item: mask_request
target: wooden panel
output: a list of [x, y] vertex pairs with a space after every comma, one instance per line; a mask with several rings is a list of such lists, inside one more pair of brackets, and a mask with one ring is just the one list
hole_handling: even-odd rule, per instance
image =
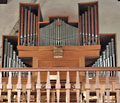
[[18, 51], [29, 51], [38, 50], [40, 48], [37, 46], [17, 46]]
[[78, 71], [84, 72], [87, 71], [120, 71], [120, 67], [46, 67], [32, 68], [1, 68], [0, 66], [0, 71], [5, 72], [11, 72], [9, 71], [13, 72], [16, 71], [17, 72], [21, 72], [19, 71], [24, 72], [28, 72], [29, 71], [34, 72], [38, 72], [38, 71], [42, 72], [51, 71], [53, 72], [60, 71], [58, 72], [62, 71], [60, 72], [71, 71], [69, 72]]
[[32, 63], [33, 67], [38, 68], [39, 66], [39, 62], [37, 57], [33, 57], [33, 65]]
[[[62, 46], [64, 51], [72, 50], [73, 51], [79, 51], [92, 50], [100, 50], [101, 46], [99, 45], [89, 45], [85, 46]], [[46, 50], [53, 50], [54, 48], [54, 46], [17, 46], [18, 51], [25, 51], [32, 50], [30, 51], [37, 50], [41, 51]]]
[[[28, 57], [39, 56], [41, 58], [53, 58], [54, 56], [53, 51], [29, 51], [29, 54], [28, 51], [19, 51], [19, 57]], [[73, 58], [78, 57], [84, 56], [93, 57], [98, 57], [99, 55], [99, 51], [85, 51], [81, 52], [71, 51], [64, 51], [63, 58], [70, 58], [75, 57]]]
[[80, 57], [79, 60], [79, 67], [85, 67], [85, 57]]
[[39, 61], [39, 67], [69, 67], [67, 66], [72, 67], [78, 67], [79, 65], [78, 61], [57, 61], [53, 60], [55, 61]]
[[38, 57], [42, 62], [42, 59], [54, 60], [61, 61], [61, 60], [63, 61], [67, 59], [68, 60], [80, 60], [78, 59], [82, 57], [81, 56], [89, 57], [90, 59], [90, 57], [95, 58], [97, 58], [99, 55], [100, 46], [94, 45], [92, 46], [63, 46], [63, 58], [61, 59], [56, 59], [52, 58], [54, 57], [54, 51], [53, 53], [54, 49], [54, 46], [44, 46], [38, 47], [30, 46], [26, 47], [28, 46], [18, 46], [18, 48], [19, 52], [18, 52], [20, 57]]
[[[38, 57], [40, 61], [41, 60], [42, 61], [42, 59], [55, 60], [60, 61], [62, 60], [63, 61], [67, 59], [68, 60], [78, 60], [77, 62], [79, 61], [79, 57], [80, 59], [82, 55], [82, 57], [84, 56], [86, 58], [95, 58], [99, 57], [100, 45], [94, 45], [90, 46], [62, 46], [63, 48], [63, 58], [59, 59], [54, 59], [54, 46], [39, 46], [41, 47], [35, 46], [37, 47], [31, 46], [20, 46], [16, 47], [18, 48], [18, 53], [20, 57]], [[67, 62], [66, 66], [68, 64]], [[43, 66], [42, 63], [41, 65]], [[46, 60], [43, 60], [44, 61]], [[78, 67], [78, 64], [77, 65]]]

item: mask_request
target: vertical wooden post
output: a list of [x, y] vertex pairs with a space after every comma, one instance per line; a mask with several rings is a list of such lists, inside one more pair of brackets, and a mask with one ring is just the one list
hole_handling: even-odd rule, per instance
[[89, 79], [88, 70], [86, 73], [86, 82], [85, 86], [86, 92], [86, 103], [89, 103], [89, 96], [90, 88]]
[[119, 103], [120, 101], [120, 81], [118, 71], [116, 71], [116, 82], [115, 86], [116, 94], [116, 99], [117, 103]]
[[103, 103], [103, 98], [104, 100], [103, 95], [105, 91], [104, 91], [102, 87], [100, 93], [101, 94], [100, 97], [100, 103]]
[[[33, 68], [38, 68], [39, 66], [39, 58], [35, 56], [33, 58], [33, 63], [32, 64]], [[37, 76], [38, 72], [32, 72], [32, 77], [36, 79], [37, 79]]]
[[50, 91], [51, 87], [50, 80], [50, 72], [47, 72], [47, 81], [46, 85], [47, 97], [47, 103], [50, 103]]
[[61, 87], [60, 80], [60, 72], [57, 72], [57, 76], [56, 89], [57, 99], [57, 103], [61, 102], [60, 101], [60, 91]]
[[97, 103], [100, 103], [100, 94], [99, 96], [100, 92], [100, 88], [99, 79], [99, 71], [97, 71], [96, 74], [96, 88], [95, 86], [97, 98]]
[[80, 103], [80, 80], [79, 75], [79, 71], [77, 71], [76, 74], [76, 82], [75, 86], [76, 92], [76, 98], [77, 96], [76, 100], [77, 98], [77, 103]]
[[37, 91], [37, 103], [41, 103], [41, 95], [40, 91], [41, 87], [41, 83], [40, 76], [40, 72], [38, 72], [37, 81], [36, 87]]
[[18, 82], [16, 87], [17, 89], [17, 103], [21, 103], [20, 102], [21, 98], [20, 100], [21, 96], [21, 91], [22, 87], [21, 80], [21, 72], [19, 72], [18, 75]]
[[32, 87], [31, 80], [31, 72], [28, 72], [28, 78], [26, 87], [27, 91], [27, 103], [30, 103], [30, 96]]
[[107, 103], [110, 103], [110, 97], [109, 99], [110, 93], [110, 89], [109, 76], [109, 71], [107, 71], [106, 74], [106, 87], [105, 87], [107, 99]]
[[116, 99], [117, 103], [120, 103], [120, 89], [117, 89], [116, 92]]
[[85, 67], [85, 56], [84, 58], [83, 56], [79, 58], [79, 67]]
[[71, 89], [70, 79], [69, 72], [67, 70], [66, 83], [65, 85], [66, 89], [66, 103], [70, 103], [70, 87]]
[[8, 103], [11, 103], [11, 96], [12, 84], [12, 72], [9, 72], [8, 82], [7, 86], [8, 92]]
[[0, 98], [1, 100], [1, 96], [2, 86], [2, 72], [0, 72]]
[[55, 103], [55, 91], [52, 91], [51, 97], [53, 97], [51, 99], [51, 103]]

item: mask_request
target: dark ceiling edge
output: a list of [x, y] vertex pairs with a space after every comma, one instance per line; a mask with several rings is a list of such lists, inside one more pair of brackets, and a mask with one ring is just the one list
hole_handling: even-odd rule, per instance
[[0, 4], [7, 4], [7, 0], [0, 0]]

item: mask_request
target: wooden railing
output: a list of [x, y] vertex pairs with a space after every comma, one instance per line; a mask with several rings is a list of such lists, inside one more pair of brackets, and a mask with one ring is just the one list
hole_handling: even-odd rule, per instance
[[[32, 103], [31, 95], [34, 94], [35, 94], [35, 99], [34, 103], [41, 103], [45, 102], [50, 103], [74, 103], [90, 103], [91, 99], [90, 92], [91, 94], [91, 89], [93, 85], [95, 86], [94, 91], [96, 95], [96, 100], [95, 98], [96, 103], [120, 103], [120, 85], [119, 75], [120, 68], [62, 68], [56, 67], [58, 68], [0, 68], [0, 98], [1, 102], [3, 102], [1, 98], [2, 98], [3, 86], [3, 82], [5, 81], [1, 81], [6, 77], [2, 77], [2, 72], [9, 72], [9, 75], [6, 87], [7, 87], [7, 95], [8, 101], [6, 102], [10, 103], [13, 102], [11, 98], [13, 86], [12, 76], [12, 72], [18, 72], [16, 88], [17, 101], [15, 102], [19, 103], [23, 102]], [[22, 80], [21, 73], [23, 72], [28, 72], [27, 83], [25, 84], [26, 86], [26, 96], [25, 94], [26, 101], [21, 101], [21, 97], [23, 93], [22, 89], [23, 83], [22, 85]], [[105, 89], [101, 88], [101, 81], [99, 73], [99, 71], [105, 71], [106, 75], [103, 79], [105, 79], [105, 82], [102, 84], [105, 85]], [[96, 73], [95, 82], [89, 78], [89, 72], [91, 71], [96, 71]], [[111, 80], [109, 76], [109, 71], [116, 71], [116, 75], [111, 84]], [[111, 95], [110, 97], [111, 92], [114, 92], [115, 94], [115, 98], [114, 102], [111, 102]], [[52, 72], [56, 73], [56, 77], [54, 81], [51, 80], [51, 74]], [[32, 82], [36, 83], [35, 84], [35, 93], [32, 93]], [[37, 72], [36, 77], [37, 77], [36, 81], [31, 75], [31, 71], [33, 74]], [[43, 98], [43, 95], [45, 95], [46, 99], [44, 102]], [[47, 75], [40, 75], [44, 72], [46, 72]], [[111, 86], [114, 82], [114, 88], [111, 89]], [[42, 81], [43, 78], [47, 78], [45, 82]], [[63, 78], [65, 82], [62, 83], [61, 78]], [[105, 98], [103, 98], [103, 94], [105, 94]], [[66, 79], [65, 80], [63, 76], [65, 76]], [[86, 92], [84, 96], [84, 91]], [[73, 74], [75, 74], [74, 76], [73, 78]], [[71, 99], [74, 98], [74, 100]], [[54, 82], [53, 84], [51, 83]], [[53, 85], [54, 83], [54, 87]]]

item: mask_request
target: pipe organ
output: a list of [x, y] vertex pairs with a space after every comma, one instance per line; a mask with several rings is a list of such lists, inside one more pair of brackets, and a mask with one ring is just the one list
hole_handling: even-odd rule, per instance
[[[38, 4], [20, 3], [19, 13], [19, 31], [18, 35], [3, 35], [2, 42], [2, 64], [0, 68], [0, 102], [4, 102], [3, 94], [7, 95], [7, 102], [9, 103], [16, 102], [20, 103], [20, 102], [51, 103], [55, 102], [60, 103], [66, 102], [67, 103], [77, 103], [82, 102], [90, 103], [103, 101], [103, 95], [101, 91], [104, 91], [105, 95], [104, 97], [105, 101], [110, 101], [111, 92], [113, 92], [113, 87], [115, 91], [117, 96], [114, 96], [117, 102], [118, 103], [120, 96], [120, 84], [118, 81], [118, 72], [120, 69], [117, 65], [116, 44], [116, 34], [99, 34], [98, 9], [98, 2], [90, 2], [86, 3], [78, 3], [78, 21], [70, 21], [69, 17], [63, 16], [52, 16], [48, 17], [48, 21], [43, 21], [42, 16], [40, 9], [40, 5]], [[90, 98], [94, 95], [97, 99]], [[5, 82], [8, 85], [4, 85]], [[3, 88], [3, 84], [4, 86], [6, 89]], [[15, 89], [17, 91], [12, 91]], [[12, 99], [16, 98], [16, 100]]]

